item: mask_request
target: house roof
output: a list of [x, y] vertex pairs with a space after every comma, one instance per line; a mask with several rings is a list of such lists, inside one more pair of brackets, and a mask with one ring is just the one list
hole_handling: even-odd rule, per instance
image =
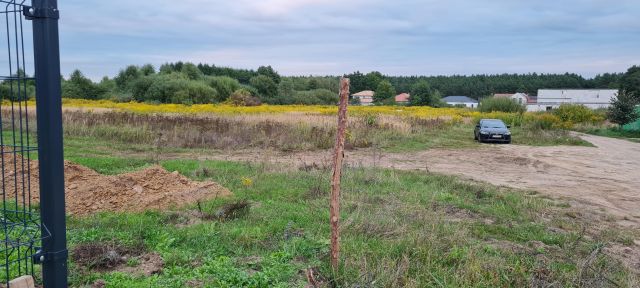
[[493, 95], [493, 97], [498, 98], [509, 98], [513, 96], [515, 94], [511, 93], [497, 93]]
[[373, 97], [375, 93], [374, 91], [369, 90], [365, 90], [360, 92], [359, 92], [352, 95], [352, 96], [359, 97]]
[[398, 102], [408, 102], [410, 97], [410, 94], [406, 93], [402, 93], [395, 96], [395, 101]]
[[443, 101], [449, 103], [478, 103], [478, 101], [469, 97], [465, 96], [449, 96], [442, 98]]
[[533, 104], [537, 103], [537, 96], [533, 96], [529, 95], [527, 98], [527, 104]]

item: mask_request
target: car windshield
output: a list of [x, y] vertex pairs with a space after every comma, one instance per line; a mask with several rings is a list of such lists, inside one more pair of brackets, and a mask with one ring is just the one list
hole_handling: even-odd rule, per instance
[[482, 124], [483, 128], [506, 128], [505, 124], [501, 121], [483, 121]]

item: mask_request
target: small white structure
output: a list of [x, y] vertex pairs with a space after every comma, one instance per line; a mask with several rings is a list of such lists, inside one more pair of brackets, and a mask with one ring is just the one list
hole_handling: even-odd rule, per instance
[[443, 98], [442, 97], [442, 101], [450, 105], [456, 106], [457, 105], [463, 105], [469, 108], [477, 108], [478, 106], [478, 101], [469, 97], [465, 96], [448, 96]]
[[370, 90], [365, 90], [360, 92], [359, 92], [352, 95], [353, 100], [354, 99], [358, 99], [361, 106], [369, 106], [373, 104], [375, 92]]
[[592, 109], [604, 108], [608, 108], [612, 100], [617, 97], [619, 91], [615, 89], [543, 89], [538, 90], [538, 94], [536, 103], [529, 103], [527, 106], [527, 111], [533, 112], [540, 111], [548, 111], [557, 108], [562, 104], [580, 104]]
[[532, 104], [536, 102], [536, 97], [528, 95], [529, 94], [523, 93], [516, 93], [512, 94], [510, 93], [507, 93], [503, 94], [494, 94], [493, 98], [506, 98], [511, 99], [515, 101], [520, 104]]

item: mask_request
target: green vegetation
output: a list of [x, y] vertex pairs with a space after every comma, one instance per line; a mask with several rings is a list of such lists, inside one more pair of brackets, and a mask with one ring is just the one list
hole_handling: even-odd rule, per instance
[[378, 85], [376, 89], [375, 88], [374, 102], [379, 103], [389, 103], [393, 104], [395, 102], [394, 99], [396, 92], [395, 88], [393, 87], [389, 81], [385, 80], [382, 80]]
[[[76, 70], [67, 78], [62, 79], [63, 97], [70, 98], [99, 99], [109, 99], [119, 101], [142, 101], [146, 102], [191, 104], [198, 103], [218, 103], [226, 101], [237, 89], [244, 89], [266, 104], [300, 104], [307, 105], [320, 104], [335, 105], [338, 92], [338, 76], [300, 76], [286, 77], [279, 75], [271, 66], [261, 66], [257, 70], [237, 69], [206, 64], [197, 64], [177, 62], [164, 64], [157, 70], [150, 64], [139, 66], [130, 65], [122, 70], [114, 78], [106, 77], [96, 84]], [[376, 71], [365, 74], [358, 72], [345, 75], [351, 79], [351, 92], [355, 93], [364, 90], [373, 90], [377, 92], [377, 103], [395, 104], [392, 98], [396, 93], [407, 92], [417, 92], [418, 100], [412, 100], [412, 105], [429, 105], [437, 107], [441, 105], [437, 98], [441, 95], [465, 95], [478, 99], [492, 94], [518, 91], [534, 94], [541, 88], [622, 88], [638, 97], [638, 67], [634, 66], [627, 73], [599, 75], [592, 79], [587, 79], [575, 74], [516, 74], [456, 76], [388, 76]], [[4, 80], [0, 86], [0, 95], [4, 99], [15, 99], [17, 91], [11, 89], [11, 80]], [[35, 91], [32, 80], [25, 82], [28, 97], [34, 97]], [[15, 76], [25, 73], [19, 70]], [[428, 89], [423, 85], [428, 82]], [[412, 91], [419, 87], [418, 91]]]
[[410, 104], [414, 106], [423, 106], [440, 107], [445, 105], [441, 100], [441, 95], [439, 91], [432, 89], [428, 82], [422, 80], [417, 82], [411, 87], [411, 91]]
[[640, 142], [640, 131], [634, 130], [626, 130], [618, 128], [588, 128], [579, 131], [586, 133], [600, 136], [625, 139], [635, 142]]
[[460, 75], [446, 76], [384, 76], [376, 71], [366, 74], [358, 72], [345, 75], [351, 79], [352, 91], [375, 90], [380, 81], [386, 79], [395, 87], [396, 91], [403, 92], [410, 91], [415, 83], [422, 81], [428, 82], [432, 88], [439, 91], [444, 95], [465, 95], [476, 99], [497, 93], [506, 93], [523, 92], [535, 95], [538, 89], [564, 89], [571, 88], [575, 89], [602, 88], [619, 88], [621, 79], [625, 74], [621, 73], [607, 73], [598, 75], [590, 80], [576, 74], [540, 74], [536, 73], [526, 74], [473, 75], [469, 76]]
[[[100, 279], [112, 287], [182, 287], [190, 283], [200, 283], [215, 287], [243, 286], [262, 287], [303, 287], [307, 279], [298, 271], [317, 266], [321, 275], [338, 286], [371, 285], [386, 287], [403, 286], [418, 287], [448, 285], [458, 287], [527, 286], [531, 283], [558, 283], [565, 286], [574, 286], [608, 278], [623, 286], [630, 285], [631, 278], [617, 262], [602, 254], [597, 254], [592, 269], [580, 270], [580, 264], [607, 241], [619, 242], [629, 238], [621, 231], [611, 231], [584, 238], [581, 221], [571, 217], [565, 206], [527, 194], [486, 185], [463, 182], [453, 177], [379, 169], [346, 169], [343, 179], [342, 267], [338, 274], [333, 274], [327, 264], [328, 238], [329, 234], [327, 200], [330, 171], [324, 170], [275, 172], [267, 166], [215, 161], [198, 161], [182, 159], [161, 162], [165, 168], [200, 180], [211, 179], [231, 189], [235, 195], [233, 199], [218, 199], [201, 203], [202, 211], [214, 211], [223, 205], [241, 199], [248, 200], [251, 205], [250, 211], [240, 218], [224, 221], [200, 221], [189, 225], [188, 212], [198, 208], [192, 206], [173, 211], [151, 211], [143, 213], [104, 213], [84, 218], [70, 217], [69, 238], [71, 248], [87, 243], [114, 243], [161, 254], [165, 264], [162, 273], [147, 278], [119, 272], [90, 271], [71, 263], [71, 283], [76, 286], [89, 285]], [[104, 169], [103, 165], [129, 160], [121, 157], [104, 161], [86, 162], [95, 169]], [[545, 215], [553, 221], [548, 223], [538, 215]], [[136, 266], [136, 258], [126, 262]], [[206, 176], [197, 171], [209, 171]], [[252, 179], [248, 186], [245, 179]]]
[[498, 112], [519, 113], [523, 113], [526, 111], [526, 107], [522, 104], [516, 102], [509, 98], [499, 98], [489, 97], [481, 100], [478, 107], [479, 111], [484, 112]]
[[640, 117], [640, 113], [638, 113], [636, 106], [640, 104], [639, 100], [635, 98], [634, 94], [629, 93], [625, 91], [621, 91], [613, 102], [608, 111], [608, 117], [610, 121], [621, 126], [634, 122]]

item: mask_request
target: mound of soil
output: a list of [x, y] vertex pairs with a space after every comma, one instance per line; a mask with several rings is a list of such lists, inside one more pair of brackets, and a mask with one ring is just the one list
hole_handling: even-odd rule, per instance
[[[135, 172], [110, 176], [100, 174], [86, 167], [65, 161], [65, 173], [66, 207], [67, 213], [74, 215], [86, 215], [101, 211], [132, 212], [163, 209], [180, 206], [198, 201], [232, 195], [229, 190], [214, 182], [194, 182], [177, 172], [170, 172], [159, 166], [154, 166]], [[22, 183], [31, 180], [31, 200], [39, 203], [38, 166], [38, 161], [24, 161], [19, 156], [5, 155], [4, 162], [11, 164], [5, 168], [4, 185], [8, 195], [15, 195], [15, 188], [17, 182], [19, 199], [21, 197]], [[31, 171], [30, 177], [25, 176], [29, 167]]]

